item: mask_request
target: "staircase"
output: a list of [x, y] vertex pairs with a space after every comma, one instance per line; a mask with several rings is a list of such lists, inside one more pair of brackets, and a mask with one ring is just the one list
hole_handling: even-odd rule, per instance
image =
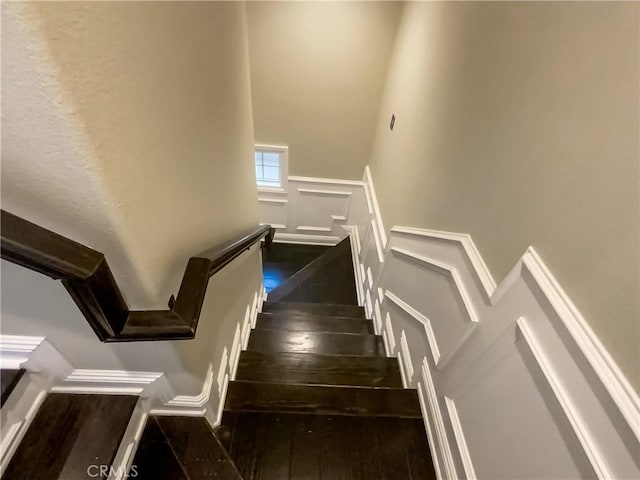
[[[268, 479], [435, 479], [416, 390], [403, 389], [397, 358], [386, 358], [382, 338], [373, 334], [373, 324], [357, 301], [349, 239], [323, 253], [271, 292], [251, 334], [247, 350], [241, 353], [236, 378], [229, 386], [222, 423], [230, 432], [229, 452], [243, 478], [247, 480]], [[275, 244], [273, 248], [290, 252], [302, 247]]]
[[[112, 467], [139, 399], [134, 396], [48, 394], [5, 472], [2, 479], [55, 479], [118, 478], [199, 480], [213, 478], [236, 480], [325, 479], [399, 480], [436, 479], [416, 391], [403, 388], [398, 359], [386, 357], [382, 338], [374, 334], [373, 323], [357, 303], [350, 248], [348, 238], [335, 247], [318, 249], [318, 256], [297, 270], [285, 273], [289, 278], [271, 291], [249, 339], [247, 350], [241, 353], [235, 378], [229, 385], [222, 422], [214, 431], [204, 418], [153, 416], [148, 418], [127, 477]], [[265, 266], [274, 255], [285, 254], [277, 260], [280, 265], [301, 262], [296, 250], [309, 257], [308, 247], [273, 245], [275, 252], [265, 254]], [[88, 471], [88, 465], [104, 466]]]

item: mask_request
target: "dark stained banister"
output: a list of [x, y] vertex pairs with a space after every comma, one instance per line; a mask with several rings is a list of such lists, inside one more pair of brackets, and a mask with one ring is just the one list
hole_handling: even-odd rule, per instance
[[209, 278], [264, 237], [267, 247], [271, 243], [275, 230], [268, 225], [260, 226], [240, 236], [190, 258], [187, 264], [176, 300], [170, 300], [170, 309], [164, 310], [130, 311], [121, 293], [104, 255], [99, 252], [5, 211], [1, 209], [1, 258], [61, 281], [101, 341], [106, 342], [194, 339]]

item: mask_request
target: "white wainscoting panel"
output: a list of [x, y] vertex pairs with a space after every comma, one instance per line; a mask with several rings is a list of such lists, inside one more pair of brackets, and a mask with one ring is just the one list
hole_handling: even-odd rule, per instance
[[259, 215], [260, 223], [269, 224], [277, 228], [275, 242], [318, 244], [323, 245], [334, 245], [346, 236], [343, 226], [350, 223], [348, 217], [353, 200], [357, 202], [364, 199], [363, 181], [290, 176], [285, 187], [281, 190], [267, 189], [260, 189], [258, 197]]
[[[367, 167], [363, 181], [364, 196], [352, 199], [346, 227], [357, 250], [354, 255], [354, 269], [369, 317], [385, 319], [381, 331], [389, 354], [397, 347], [389, 337], [399, 331], [398, 356], [405, 385], [418, 389], [438, 479], [479, 478], [567, 479], [572, 478], [626, 479], [640, 478], [640, 399], [536, 251], [529, 247], [510, 272], [497, 286], [470, 235], [394, 225], [386, 236], [371, 175]], [[412, 376], [413, 366], [421, 374]]]

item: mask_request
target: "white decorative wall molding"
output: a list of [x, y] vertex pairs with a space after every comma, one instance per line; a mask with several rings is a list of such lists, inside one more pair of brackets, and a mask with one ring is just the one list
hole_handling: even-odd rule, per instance
[[163, 377], [163, 372], [144, 372], [113, 370], [75, 369], [63, 379], [63, 383], [52, 386], [52, 391], [60, 393], [83, 393], [106, 394], [137, 395], [142, 395], [146, 392], [148, 394], [151, 386], [158, 380]]
[[282, 195], [286, 196], [287, 192], [284, 188], [280, 187], [271, 187], [261, 186], [259, 185], [257, 189], [258, 193], [278, 195]]
[[371, 294], [369, 289], [366, 289], [365, 292], [365, 305], [364, 305], [366, 317], [370, 319], [373, 313], [373, 307]]
[[352, 192], [348, 191], [324, 190], [318, 189], [298, 188], [297, 190], [299, 193], [326, 196], [348, 197], [352, 195]]
[[[0, 359], [5, 368], [25, 368], [27, 371], [1, 409], [2, 419], [0, 423], [0, 477], [6, 467], [40, 407], [49, 392], [137, 395], [141, 397], [136, 406], [114, 461], [120, 474], [127, 472], [132, 461], [148, 415], [187, 416], [206, 417], [213, 426], [220, 423], [230, 376], [236, 370], [241, 348], [246, 345], [252, 327], [266, 297], [265, 285], [261, 284], [247, 304], [242, 322], [238, 322], [233, 343], [233, 358], [229, 358], [229, 348], [224, 346], [216, 376], [211, 362], [208, 366], [201, 390], [197, 395], [176, 395], [162, 372], [88, 369], [76, 369], [43, 337], [0, 335]], [[214, 412], [209, 407], [215, 378], [217, 387], [214, 394], [219, 398]]]
[[385, 330], [389, 343], [390, 350], [391, 352], [395, 351], [395, 348], [396, 344], [394, 335], [393, 330], [393, 328], [389, 313], [387, 312], [386, 318], [385, 321]]
[[382, 326], [382, 316], [378, 299], [377, 298], [374, 302], [374, 312], [372, 320], [375, 328], [376, 332], [380, 331]]
[[241, 334], [241, 348], [246, 349], [248, 343], [249, 337], [251, 330], [251, 306], [247, 305], [245, 312]]
[[406, 331], [402, 330], [400, 338], [400, 356], [402, 356], [404, 361], [407, 383], [410, 384], [413, 377], [414, 371], [406, 335]]
[[241, 341], [241, 325], [238, 321], [232, 343], [231, 352], [229, 359], [229, 367], [230, 377], [232, 381], [235, 377], [235, 371], [242, 348]]
[[517, 331], [520, 337], [535, 359], [545, 380], [552, 391], [565, 416], [569, 422], [589, 461], [596, 477], [602, 480], [615, 478], [609, 470], [596, 445], [583, 418], [582, 418], [573, 401], [555, 372], [551, 363], [547, 358], [526, 319], [521, 317], [517, 321]]
[[358, 304], [358, 305], [362, 306], [364, 301], [364, 296], [362, 284], [361, 274], [358, 261], [360, 249], [358, 235], [358, 231], [357, 227], [350, 225], [342, 226], [348, 233], [350, 240], [352, 259]]
[[452, 427], [458, 450], [463, 466], [465, 473], [466, 480], [476, 480], [476, 477], [473, 465], [467, 446], [460, 420], [454, 401], [450, 398], [445, 396], [444, 398], [446, 407]]
[[273, 241], [277, 243], [307, 244], [312, 245], [319, 245], [334, 246], [341, 240], [339, 236], [317, 235], [310, 235], [290, 233], [276, 232]]
[[223, 385], [217, 410], [215, 419], [213, 425], [221, 425], [222, 417], [224, 409], [224, 405], [230, 379], [229, 374], [225, 374], [224, 380], [223, 381]]
[[219, 395], [221, 395], [223, 390], [224, 380], [225, 376], [227, 372], [228, 356], [228, 351], [225, 345], [219, 366], [217, 378], [217, 382]]
[[378, 256], [378, 260], [380, 263], [384, 263], [384, 243], [381, 237], [380, 230], [378, 227], [375, 219], [371, 219], [371, 224], [372, 232], [376, 248], [376, 252]]
[[523, 265], [533, 277], [583, 354], [598, 376], [600, 380], [632, 429], [636, 438], [640, 443], [640, 400], [633, 388], [579, 311], [575, 306], [533, 247], [529, 247], [522, 258]]
[[3, 474], [6, 467], [19, 442], [15, 440], [24, 422], [22, 421], [17, 421], [6, 428], [0, 441], [0, 475]]
[[333, 230], [329, 227], [322, 227], [310, 226], [303, 225], [296, 227], [296, 231], [300, 231], [319, 232], [330, 232]]
[[[286, 230], [287, 226], [283, 224], [276, 224], [272, 223], [268, 225], [277, 230]], [[264, 242], [264, 239], [262, 239], [261, 242]], [[262, 225], [264, 225], [264, 223], [259, 224]]]
[[[422, 383], [419, 381], [417, 384], [417, 392], [424, 424], [428, 439], [429, 444], [433, 450], [436, 443], [437, 439], [433, 430], [432, 423], [430, 420], [428, 409], [428, 405], [424, 395]], [[443, 480], [443, 476], [439, 457], [432, 453], [432, 460], [437, 480]]]
[[[416, 228], [394, 226], [386, 239], [370, 172], [366, 168], [363, 183], [363, 196], [353, 201], [348, 217], [359, 243], [354, 260], [358, 289], [363, 290], [366, 315], [372, 317], [389, 353], [396, 351], [389, 336], [400, 331], [398, 354], [404, 384], [417, 385], [438, 478], [583, 478], [640, 478], [640, 399], [534, 248], [528, 248], [509, 273], [497, 286], [470, 235]], [[421, 363], [422, 377], [411, 380], [409, 365]], [[532, 447], [547, 453], [543, 464], [531, 458]], [[526, 430], [529, 439], [523, 443], [519, 432]], [[377, 318], [385, 319], [381, 329], [377, 327]], [[493, 437], [493, 442], [486, 443], [487, 434]]]
[[209, 400], [210, 395], [213, 387], [214, 375], [214, 371], [212, 363], [209, 363], [202, 388], [201, 392], [197, 395], [179, 395], [175, 397], [166, 404], [168, 406], [186, 408], [194, 408], [199, 409], [205, 406]]
[[[440, 361], [440, 350], [437, 343], [437, 340], [433, 331], [430, 320], [425, 316], [416, 310], [397, 296], [388, 290], [386, 290], [384, 298], [388, 299], [405, 312], [421, 324], [424, 330], [429, 346], [430, 351], [435, 365], [438, 366]], [[390, 324], [389, 314], [387, 312], [387, 320]]]
[[430, 445], [435, 448], [434, 462], [440, 472], [445, 474], [440, 479], [444, 478], [449, 480], [458, 479], [456, 468], [442, 414], [438, 401], [438, 397], [426, 357], [424, 357], [422, 363], [421, 371], [422, 377], [422, 383], [426, 391], [426, 402], [424, 395], [420, 392], [419, 398], [422, 398], [422, 402], [427, 404], [423, 411], [429, 409], [429, 415], [425, 418], [431, 418], [435, 429], [432, 435], [436, 441]]
[[153, 408], [149, 411], [149, 415], [156, 416], [178, 416], [201, 417], [206, 415], [207, 409], [205, 408], [199, 409], [195, 408]]
[[287, 199], [275, 198], [269, 198], [259, 197], [258, 200], [259, 203], [264, 203], [283, 204], [287, 204], [288, 200]]
[[112, 462], [113, 468], [113, 473], [108, 477], [113, 480], [122, 480], [128, 477], [135, 454], [145, 426], [148, 418], [148, 407], [145, 400], [139, 400], [133, 412], [123, 436], [120, 445]]
[[289, 176], [288, 178], [290, 182], [304, 183], [321, 184], [345, 185], [352, 186], [362, 186], [364, 182], [356, 180], [348, 180], [327, 178], [315, 177], [293, 176]]
[[324, 245], [336, 245], [344, 235], [343, 225], [349, 222], [348, 214], [352, 200], [359, 200], [364, 194], [362, 181], [309, 177], [289, 176], [287, 183], [280, 192], [271, 192], [259, 188], [259, 213], [260, 223], [276, 225], [280, 228], [274, 240], [278, 242]]
[[[47, 395], [48, 391], [41, 389], [34, 388], [21, 398], [28, 410], [17, 420], [13, 418], [9, 421], [9, 425], [2, 425], [2, 437], [0, 440], [0, 476], [3, 475], [12, 457], [22, 440]], [[5, 404], [3, 410], [10, 407]]]
[[394, 226], [391, 230], [394, 233], [422, 236], [433, 239], [437, 239], [460, 244], [473, 267], [474, 272], [483, 287], [485, 291], [486, 298], [490, 298], [496, 288], [496, 284], [488, 268], [478, 250], [470, 235], [465, 234], [407, 227]]
[[4, 335], [0, 335], [0, 368], [5, 369], [18, 369], [27, 361], [34, 350], [44, 341], [44, 337], [32, 336]]
[[378, 233], [383, 249], [386, 248], [387, 242], [387, 238], [380, 210], [370, 169], [367, 164], [364, 171], [364, 176], [363, 183], [367, 185], [368, 192], [371, 203], [372, 212], [375, 217], [375, 221]]
[[[258, 313], [262, 310], [262, 305], [266, 297], [266, 291], [262, 282], [259, 287], [254, 293], [252, 299], [246, 304], [244, 317], [236, 325], [233, 338], [229, 346], [224, 346], [215, 375], [213, 364], [209, 363], [201, 391], [198, 395], [190, 396], [183, 395], [175, 397], [165, 403], [163, 408], [152, 409], [153, 414], [162, 415], [206, 416], [213, 425], [219, 424], [229, 381], [235, 377], [242, 349], [246, 347], [252, 329], [255, 325]], [[211, 403], [214, 381], [216, 382], [217, 401], [217, 408], [215, 412], [209, 412], [206, 406]]]
[[412, 260], [419, 262], [430, 269], [451, 278], [455, 285], [455, 288], [461, 299], [464, 305], [469, 321], [476, 323], [479, 321], [473, 307], [468, 293], [456, 269], [450, 266], [427, 257], [398, 247], [391, 247], [391, 252]]
[[400, 354], [398, 356], [397, 354], [397, 359], [401, 376], [403, 388], [409, 388], [410, 384], [409, 379], [408, 380], [406, 369], [404, 357]]

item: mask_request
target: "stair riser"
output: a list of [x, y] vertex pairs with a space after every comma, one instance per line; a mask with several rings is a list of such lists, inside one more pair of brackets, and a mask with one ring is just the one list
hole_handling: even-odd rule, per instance
[[247, 350], [266, 352], [284, 352], [315, 353], [333, 355], [385, 356], [384, 345], [381, 337], [373, 335], [363, 335], [328, 333], [287, 331], [281, 330], [254, 330], [250, 337]]
[[255, 411], [288, 412], [340, 415], [375, 416], [389, 416], [413, 418], [420, 418], [421, 413], [416, 390], [331, 387], [257, 383], [235, 381], [230, 383], [225, 406], [226, 411]]
[[343, 305], [335, 305], [316, 303], [304, 303], [268, 302], [268, 301], [263, 304], [262, 312], [280, 312], [294, 314], [314, 314], [330, 316], [335, 316], [359, 318], [365, 318], [365, 313], [362, 307]]
[[402, 388], [402, 382], [398, 365], [396, 360], [379, 357], [329, 356], [313, 354], [283, 353], [266, 354], [261, 352], [244, 351], [241, 355], [236, 380], [293, 384], [360, 386], [382, 388]]
[[333, 332], [338, 333], [372, 334], [374, 333], [372, 321], [368, 320], [340, 317], [312, 316], [291, 316], [260, 314], [256, 326], [259, 329], [277, 329], [299, 331]]

